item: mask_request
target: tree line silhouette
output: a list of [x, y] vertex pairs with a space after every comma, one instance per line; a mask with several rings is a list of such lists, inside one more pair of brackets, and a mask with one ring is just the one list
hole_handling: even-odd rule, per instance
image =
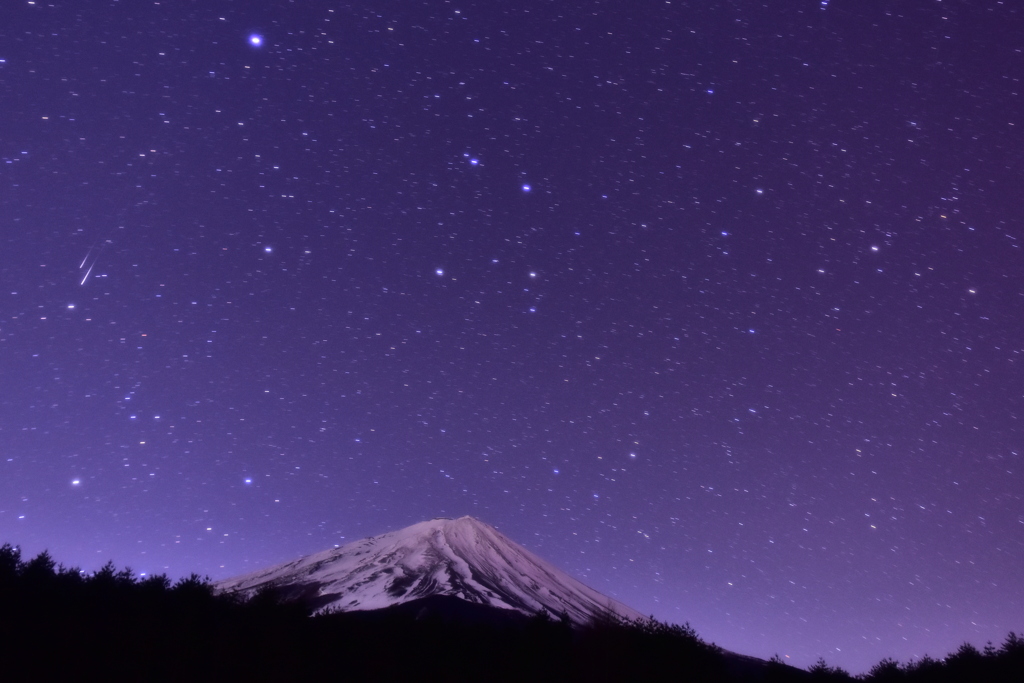
[[565, 617], [520, 617], [513, 613], [442, 597], [374, 612], [339, 612], [311, 616], [308, 606], [271, 589], [247, 598], [217, 593], [208, 579], [195, 575], [172, 582], [166, 575], [143, 577], [109, 563], [92, 574], [60, 565], [46, 552], [25, 561], [15, 546], [0, 547], [0, 681], [49, 681], [91, 678], [107, 681], [386, 681], [415, 676], [450, 681], [675, 681], [772, 682], [801, 681], [1016, 682], [1024, 680], [1024, 638], [1011, 633], [999, 649], [989, 644], [981, 651], [968, 644], [941, 660], [923, 659], [906, 665], [885, 659], [858, 679], [821, 661], [807, 672], [783, 664], [734, 655], [703, 641], [689, 625], [670, 625], [653, 620], [630, 623], [598, 623], [575, 629]]

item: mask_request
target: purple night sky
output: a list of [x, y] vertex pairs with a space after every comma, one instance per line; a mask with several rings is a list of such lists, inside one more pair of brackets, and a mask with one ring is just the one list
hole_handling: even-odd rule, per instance
[[140, 572], [227, 577], [437, 516], [474, 515], [592, 586], [665, 621], [690, 622], [701, 636], [735, 651], [809, 666], [818, 656], [857, 673], [888, 655], [904, 661], [1024, 631], [1024, 97], [1024, 12], [1008, 0], [953, 1], [411, 0], [401, 2], [12, 0], [0, 14], [0, 540], [90, 570], [110, 560]]

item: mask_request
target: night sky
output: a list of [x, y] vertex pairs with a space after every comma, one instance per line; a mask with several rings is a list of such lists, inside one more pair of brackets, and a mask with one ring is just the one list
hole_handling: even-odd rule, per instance
[[108, 561], [142, 572], [223, 578], [438, 516], [474, 515], [602, 592], [735, 651], [808, 666], [818, 658], [860, 673], [883, 657], [943, 656], [966, 640], [980, 645], [1024, 629], [1024, 401], [1024, 10], [1008, 0], [826, 1], [499, 0], [58, 2], [11, 0], [0, 14], [0, 539], [92, 571]]

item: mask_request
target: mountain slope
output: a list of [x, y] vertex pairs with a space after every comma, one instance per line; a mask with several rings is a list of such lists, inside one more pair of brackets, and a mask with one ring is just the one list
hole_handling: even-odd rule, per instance
[[318, 609], [331, 608], [346, 611], [379, 609], [434, 595], [452, 596], [473, 603], [514, 610], [526, 614], [546, 613], [555, 618], [565, 614], [577, 625], [604, 619], [642, 620], [644, 615], [586, 586], [504, 536], [494, 528], [471, 517], [455, 519], [435, 519], [256, 572], [216, 583], [218, 590], [251, 594], [265, 587], [273, 587], [286, 596], [304, 600]]

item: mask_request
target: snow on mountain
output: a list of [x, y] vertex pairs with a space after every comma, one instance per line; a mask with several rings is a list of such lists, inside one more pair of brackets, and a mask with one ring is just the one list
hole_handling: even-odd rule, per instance
[[515, 543], [490, 526], [468, 516], [457, 519], [440, 518], [415, 524], [400, 530], [373, 537], [215, 584], [220, 591], [251, 594], [265, 587], [273, 587], [285, 594], [304, 599], [322, 610], [331, 608], [343, 611], [374, 610], [434, 595], [453, 596], [474, 603], [534, 614], [545, 612], [557, 619], [564, 613], [577, 625], [604, 618], [644, 619], [642, 614], [594, 590]]

